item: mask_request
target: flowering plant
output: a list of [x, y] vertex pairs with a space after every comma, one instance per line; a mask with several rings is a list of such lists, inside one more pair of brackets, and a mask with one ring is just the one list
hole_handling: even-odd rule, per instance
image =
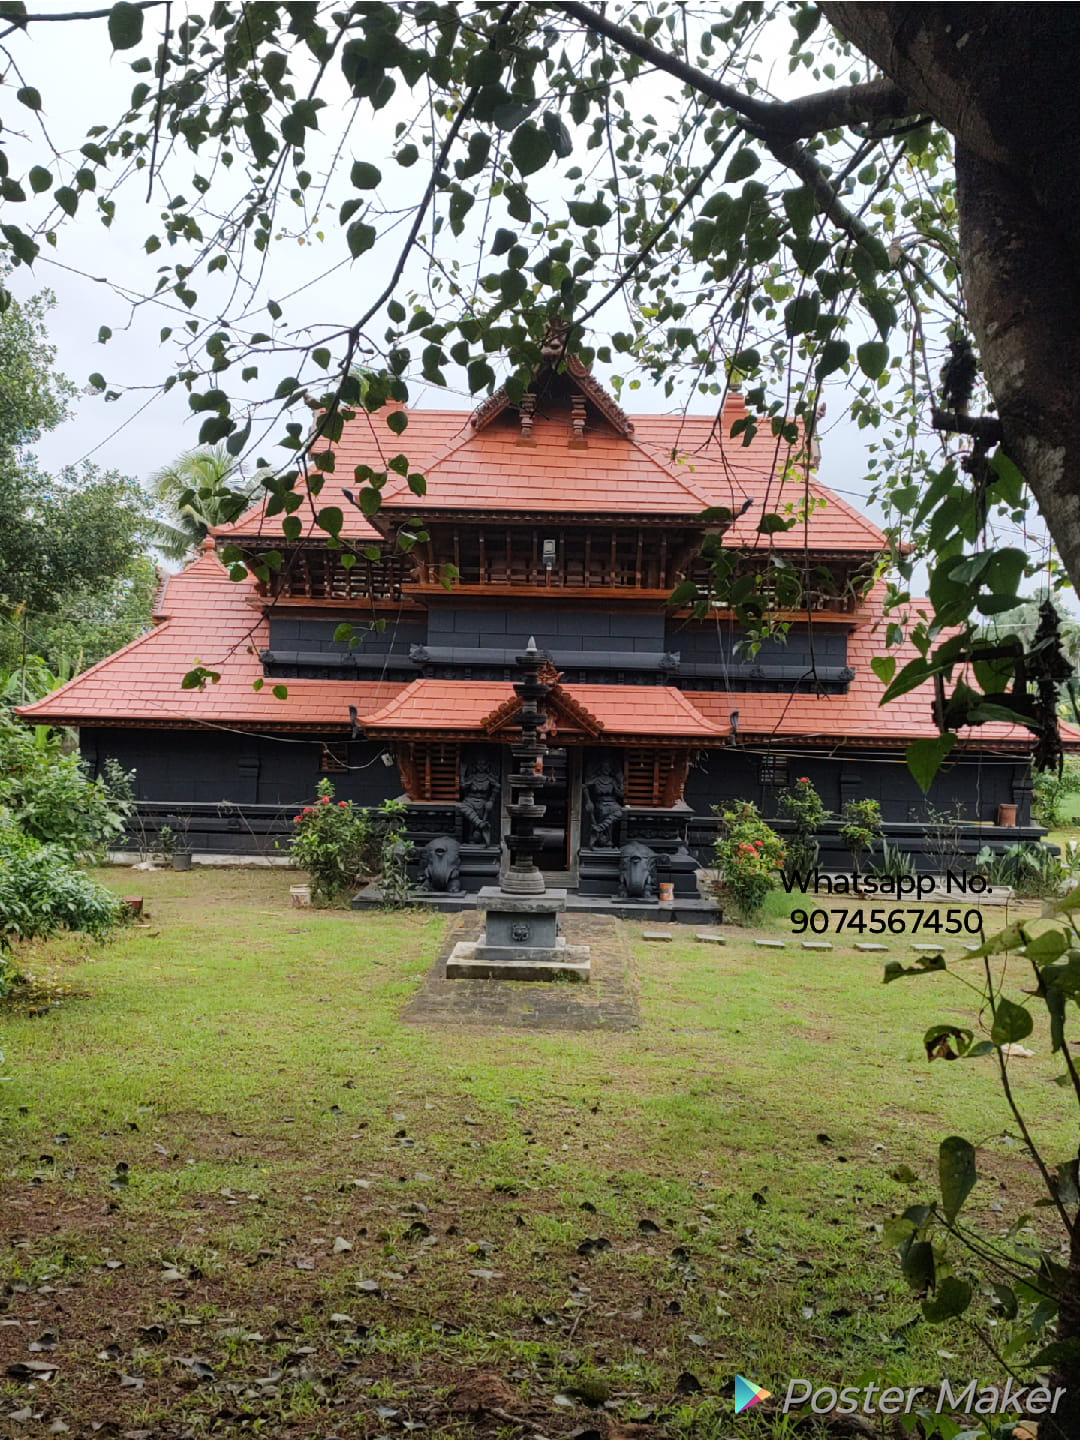
[[714, 863], [719, 875], [719, 888], [741, 921], [751, 923], [760, 917], [766, 896], [777, 885], [777, 871], [782, 870], [786, 853], [782, 840], [760, 816], [751, 802], [739, 802], [721, 814], [722, 831], [714, 846]]
[[826, 808], [809, 777], [799, 777], [792, 786], [780, 795], [778, 805], [780, 815], [791, 821], [791, 834], [787, 844], [787, 863], [790, 869], [801, 874], [810, 869], [817, 863], [818, 853], [817, 832], [830, 813]]
[[308, 872], [311, 883], [312, 898], [316, 903], [333, 904], [355, 890], [363, 878], [378, 869], [378, 838], [373, 829], [369, 812], [350, 801], [339, 800], [335, 804], [333, 783], [325, 779], [319, 782], [316, 803], [303, 807], [293, 818], [294, 829], [289, 851], [295, 863]]

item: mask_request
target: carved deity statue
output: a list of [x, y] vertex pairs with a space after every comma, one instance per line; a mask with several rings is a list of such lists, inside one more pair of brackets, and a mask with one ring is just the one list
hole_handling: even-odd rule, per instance
[[492, 821], [500, 791], [500, 780], [491, 761], [483, 754], [474, 760], [466, 762], [462, 769], [460, 808], [464, 819], [466, 843], [488, 846], [492, 845]]
[[457, 893], [461, 891], [460, 868], [460, 848], [457, 840], [450, 836], [440, 835], [428, 842], [423, 849], [420, 880], [423, 887], [430, 891], [438, 893]]
[[591, 848], [605, 848], [613, 845], [615, 828], [622, 815], [624, 794], [622, 777], [610, 758], [602, 757], [589, 764], [582, 785], [585, 816], [589, 829], [589, 844]]
[[647, 899], [655, 898], [658, 893], [658, 873], [656, 853], [641, 841], [633, 841], [622, 847], [619, 852], [619, 895], [624, 898]]

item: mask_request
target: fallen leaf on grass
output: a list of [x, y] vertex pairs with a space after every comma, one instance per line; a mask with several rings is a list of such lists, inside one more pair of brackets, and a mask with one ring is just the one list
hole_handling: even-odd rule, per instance
[[50, 1379], [56, 1372], [58, 1368], [56, 1362], [36, 1361], [18, 1361], [8, 1365], [5, 1372], [9, 1377], [17, 1379]]

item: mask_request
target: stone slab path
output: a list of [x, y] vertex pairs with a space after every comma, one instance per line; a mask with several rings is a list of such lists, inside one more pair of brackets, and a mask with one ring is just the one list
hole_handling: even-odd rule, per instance
[[635, 1030], [641, 1023], [632, 974], [629, 938], [619, 921], [607, 916], [570, 914], [562, 918], [562, 932], [570, 945], [590, 945], [591, 975], [589, 983], [446, 979], [446, 961], [457, 941], [478, 939], [482, 927], [479, 915], [464, 913], [449, 922], [437, 960], [402, 1013], [403, 1022], [432, 1027], [509, 1029], [538, 1031]]

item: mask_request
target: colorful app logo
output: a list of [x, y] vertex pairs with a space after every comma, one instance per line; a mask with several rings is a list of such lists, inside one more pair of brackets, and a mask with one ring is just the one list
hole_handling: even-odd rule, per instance
[[738, 1374], [735, 1379], [735, 1412], [739, 1413], [753, 1405], [770, 1397], [771, 1393], [747, 1380]]

